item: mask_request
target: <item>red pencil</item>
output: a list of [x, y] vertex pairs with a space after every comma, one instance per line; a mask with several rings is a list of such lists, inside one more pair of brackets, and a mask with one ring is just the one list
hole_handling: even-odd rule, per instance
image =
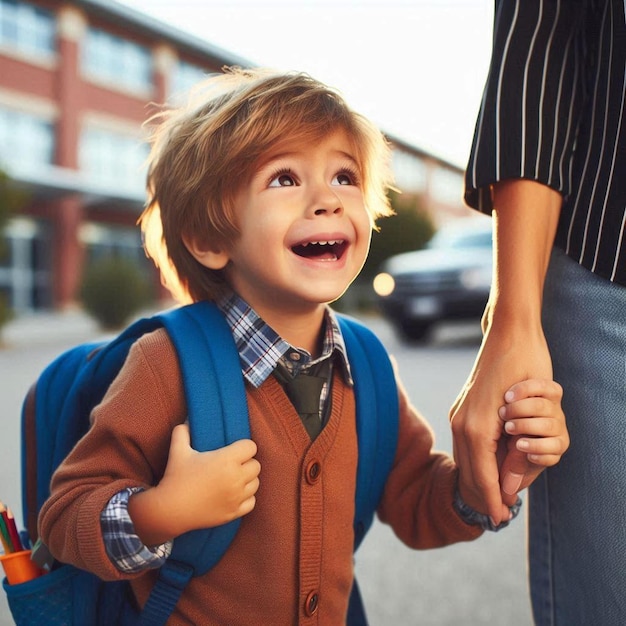
[[1, 513], [2, 516], [5, 521], [10, 537], [15, 552], [21, 551], [24, 549], [20, 540], [16, 525], [15, 520], [10, 508], [8, 508]]

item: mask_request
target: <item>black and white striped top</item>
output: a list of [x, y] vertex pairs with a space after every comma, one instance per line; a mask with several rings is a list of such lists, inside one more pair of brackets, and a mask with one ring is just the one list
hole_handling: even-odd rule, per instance
[[586, 268], [616, 283], [626, 285], [626, 120], [624, 103], [626, 96], [626, 43], [625, 0], [496, 0], [493, 49], [491, 65], [478, 118], [466, 176], [465, 200], [469, 206], [488, 213], [492, 210], [489, 185], [504, 179], [523, 178], [537, 180], [560, 192], [565, 197], [555, 243]]

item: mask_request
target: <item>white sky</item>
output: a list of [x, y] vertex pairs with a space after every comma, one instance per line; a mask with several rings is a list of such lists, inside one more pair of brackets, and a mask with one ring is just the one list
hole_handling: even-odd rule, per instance
[[353, 108], [368, 116], [385, 131], [462, 167], [466, 164], [490, 54], [494, 0], [180, 0], [119, 0], [125, 4], [190, 33], [256, 64], [306, 72], [341, 91]]

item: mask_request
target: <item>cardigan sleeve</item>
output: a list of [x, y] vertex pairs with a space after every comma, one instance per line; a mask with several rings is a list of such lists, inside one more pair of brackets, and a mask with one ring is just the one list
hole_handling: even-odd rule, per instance
[[496, 0], [495, 7], [492, 58], [477, 120], [465, 181], [465, 201], [471, 207], [488, 214], [492, 209], [489, 186], [499, 181], [514, 178], [525, 178], [540, 182], [567, 196], [570, 189], [571, 164], [582, 105], [587, 92], [586, 57], [594, 54], [585, 42], [585, 13], [587, 2], [540, 2], [536, 0]]
[[117, 570], [108, 557], [103, 542], [100, 520], [101, 513], [113, 495], [127, 488], [135, 487], [146, 488], [157, 483], [165, 470], [172, 428], [186, 419], [186, 410], [176, 354], [164, 330], [159, 330], [144, 336], [131, 348], [126, 362], [99, 405], [92, 411], [92, 426], [52, 476], [51, 495], [42, 508], [39, 519], [39, 533], [54, 557], [92, 572], [104, 579], [127, 577]]
[[466, 524], [454, 509], [455, 492], [458, 478], [458, 470], [452, 458], [447, 454], [433, 450], [434, 437], [431, 427], [411, 404], [401, 382], [397, 380], [400, 406], [398, 445], [393, 465], [377, 512], [380, 520], [390, 525], [398, 537], [409, 547], [420, 549], [439, 547], [461, 541], [471, 540], [481, 535], [482, 531], [479, 526]]

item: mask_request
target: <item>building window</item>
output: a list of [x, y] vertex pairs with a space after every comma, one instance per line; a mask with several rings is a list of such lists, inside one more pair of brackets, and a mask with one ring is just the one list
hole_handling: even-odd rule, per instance
[[0, 167], [5, 167], [10, 170], [17, 169], [30, 172], [35, 171], [42, 165], [49, 165], [53, 164], [54, 146], [54, 132], [52, 123], [31, 114], [19, 112], [12, 109], [0, 107]]
[[145, 165], [149, 148], [147, 144], [136, 137], [106, 130], [91, 128], [83, 132], [80, 143], [80, 168], [87, 176], [91, 182], [99, 186], [114, 185], [114, 188], [123, 191], [142, 192], [145, 187]]
[[152, 84], [152, 63], [150, 51], [145, 47], [98, 29], [89, 28], [82, 50], [82, 70], [85, 75], [113, 86], [119, 86], [134, 91], [146, 92], [151, 90]]
[[207, 70], [191, 63], [180, 61], [174, 69], [171, 83], [170, 94], [175, 100], [182, 98], [191, 88], [202, 80], [207, 77]]
[[0, 0], [0, 45], [9, 48], [13, 51], [28, 53], [48, 57], [54, 53], [55, 45], [55, 21], [53, 13], [27, 3], [16, 0]]

